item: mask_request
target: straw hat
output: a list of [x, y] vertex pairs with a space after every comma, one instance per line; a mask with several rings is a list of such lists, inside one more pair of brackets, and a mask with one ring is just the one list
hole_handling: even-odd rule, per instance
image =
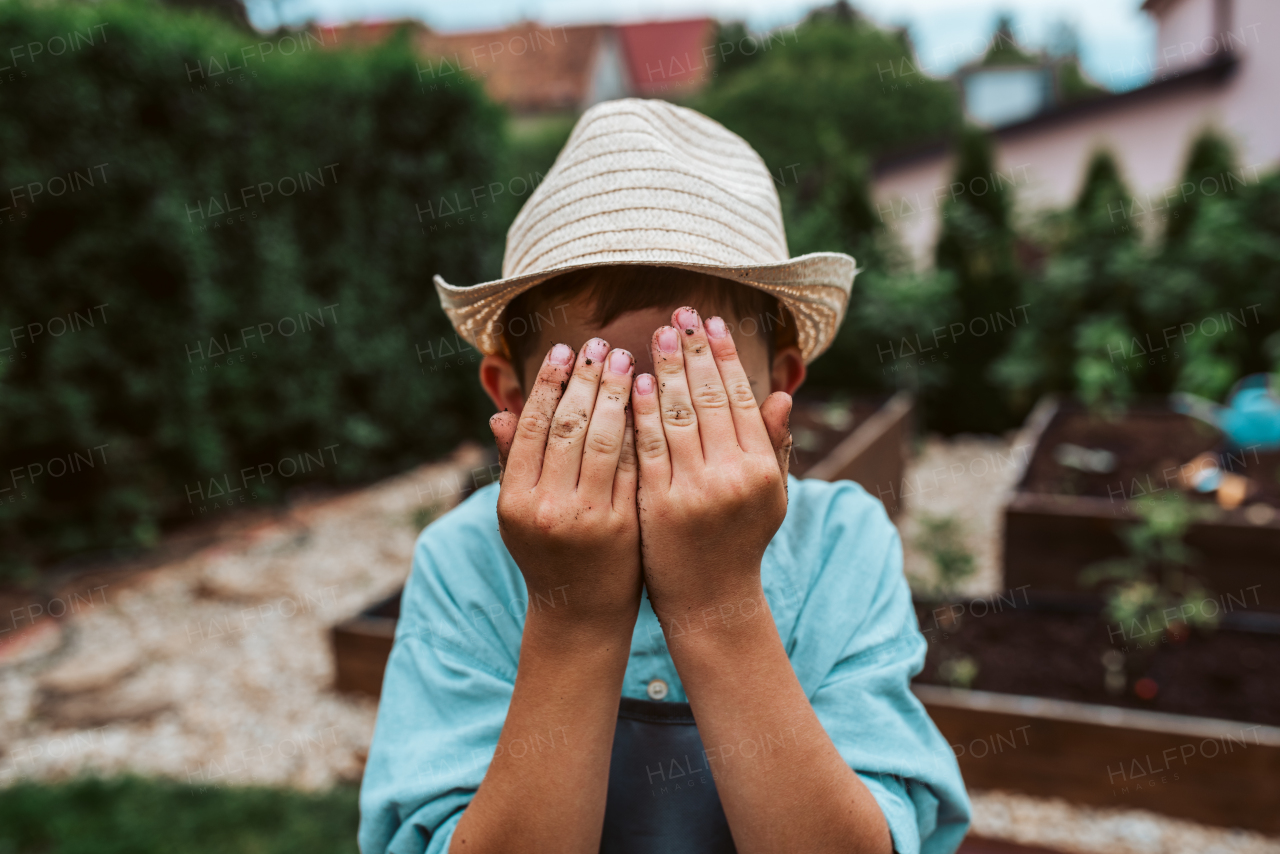
[[582, 267], [623, 264], [675, 267], [714, 275], [762, 290], [778, 298], [796, 320], [799, 347], [807, 363], [828, 347], [844, 314], [857, 265], [850, 255], [822, 251], [790, 259], [775, 182], [760, 156], [743, 139], [700, 113], [659, 100], [625, 99], [601, 103], [584, 112], [549, 172], [524, 205], [508, 231], [502, 279], [467, 287], [450, 286], [439, 274], [433, 279], [445, 311], [459, 334], [487, 355], [505, 351], [498, 325], [504, 308], [519, 294], [559, 274]]

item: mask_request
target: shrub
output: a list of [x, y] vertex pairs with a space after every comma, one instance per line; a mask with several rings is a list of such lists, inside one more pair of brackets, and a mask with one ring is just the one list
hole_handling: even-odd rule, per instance
[[921, 73], [905, 33], [880, 29], [844, 5], [812, 13], [799, 27], [746, 42], [741, 26], [723, 27], [719, 43], [756, 46], [749, 58], [730, 53], [708, 88], [690, 104], [745, 138], [759, 152], [772, 173], [779, 192], [792, 256], [818, 251], [840, 251], [855, 256], [862, 271], [855, 282], [847, 317], [829, 351], [811, 366], [804, 390], [823, 396], [887, 391], [908, 387], [927, 394], [945, 380], [945, 364], [910, 358], [908, 343], [954, 316], [954, 279], [947, 274], [917, 273], [896, 242], [883, 214], [870, 200], [870, 159], [956, 132], [960, 125], [959, 96], [950, 85]]
[[[758, 39], [758, 48], [750, 61], [732, 61], [690, 105], [715, 119], [751, 143], [788, 192], [792, 176], [814, 172], [830, 158], [832, 139], [856, 154], [875, 157], [955, 133], [962, 123], [959, 95], [949, 83], [929, 77], [915, 64], [914, 53], [904, 31], [884, 31], [857, 13], [837, 6], [815, 12], [796, 28]], [[737, 45], [741, 29], [723, 33], [723, 38]]]
[[1137, 197], [1126, 187], [1111, 157], [1100, 151], [1092, 161], [1075, 206], [1045, 219], [1041, 236], [1048, 259], [1040, 273], [1025, 280], [1020, 302], [1031, 303], [1031, 324], [1017, 330], [1010, 348], [1000, 359], [994, 375], [1021, 408], [1045, 392], [1076, 394], [1097, 409], [1119, 409], [1136, 396], [1186, 391], [1221, 400], [1239, 377], [1272, 368], [1280, 351], [1280, 324], [1272, 297], [1280, 287], [1280, 177], [1240, 168], [1221, 137], [1210, 131], [1193, 141], [1175, 199]]
[[993, 365], [1011, 340], [1008, 324], [1020, 325], [1019, 306], [1026, 312], [1026, 300], [1018, 300], [1022, 274], [1015, 255], [1015, 238], [1011, 220], [1012, 190], [996, 173], [992, 142], [985, 133], [972, 128], [960, 136], [953, 183], [967, 190], [944, 201], [940, 234], [935, 251], [936, 268], [954, 275], [958, 314], [951, 318], [973, 332], [962, 340], [957, 336], [952, 342], [953, 355], [947, 384], [925, 402], [928, 421], [944, 431], [997, 432], [1011, 426], [1012, 418], [1004, 392], [992, 381]]
[[273, 502], [302, 482], [360, 482], [442, 454], [484, 426], [471, 349], [462, 348], [439, 307], [430, 279], [438, 271], [454, 282], [483, 281], [497, 272], [502, 242], [497, 205], [471, 191], [492, 181], [503, 155], [502, 117], [472, 81], [423, 87], [407, 37], [363, 52], [334, 46], [332, 32], [248, 36], [210, 18], [169, 12], [144, 3], [10, 5], [0, 7], [0, 42], [59, 46], [56, 40], [79, 33], [78, 47], [17, 62], [22, 78], [0, 87], [0, 172], [9, 210], [1, 211], [0, 394], [0, 534], [6, 542], [0, 572], [15, 573], [76, 553], [147, 545], [165, 524], [252, 502]]

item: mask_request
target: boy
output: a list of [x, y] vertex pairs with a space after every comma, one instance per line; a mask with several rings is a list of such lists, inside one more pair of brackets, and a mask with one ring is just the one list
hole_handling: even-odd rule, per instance
[[[502, 484], [485, 487], [422, 533], [415, 552], [362, 790], [361, 849], [372, 852], [951, 852], [968, 827], [968, 805], [953, 755], [908, 688], [925, 655], [902, 570], [901, 544], [881, 505], [854, 484], [787, 480], [789, 398], [839, 325], [855, 271], [853, 259], [830, 252], [788, 259], [776, 192], [766, 167], [745, 142], [702, 115], [661, 102], [624, 99], [590, 109], [509, 231], [503, 280], [466, 289], [436, 282], [453, 324], [484, 352], [480, 380], [500, 411], [490, 422], [504, 463]], [[557, 314], [565, 321], [552, 329], [530, 321]]]

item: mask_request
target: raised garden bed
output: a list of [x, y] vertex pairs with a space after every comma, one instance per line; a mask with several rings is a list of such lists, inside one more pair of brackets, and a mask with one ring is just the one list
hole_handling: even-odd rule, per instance
[[402, 589], [396, 591], [393, 595], [370, 606], [354, 617], [334, 626], [330, 632], [335, 666], [335, 689], [339, 691], [362, 693], [377, 697], [380, 693], [385, 669], [392, 647], [400, 611]]
[[[901, 392], [886, 400], [858, 399], [847, 403], [798, 402], [791, 420], [795, 447], [791, 470], [795, 476], [831, 480], [848, 479], [860, 483], [871, 495], [881, 497], [891, 515], [901, 510], [893, 484], [902, 483], [906, 465], [906, 443], [909, 435], [913, 402], [909, 393]], [[379, 696], [386, 663], [390, 653], [399, 612], [400, 594], [399, 590], [390, 597], [372, 605], [354, 617], [334, 626], [330, 633], [335, 665], [335, 689]], [[457, 499], [464, 499], [471, 489], [462, 488]]]
[[[1048, 606], [1016, 590], [999, 599], [951, 603], [917, 603], [917, 615], [929, 646], [925, 666], [913, 686], [959, 759], [968, 786], [1007, 789], [1088, 804], [1147, 809], [1217, 825], [1280, 833], [1280, 726], [1280, 683], [1274, 679], [1275, 663], [1280, 660], [1280, 630], [1280, 620], [1242, 632], [1234, 618], [1214, 632], [1155, 630], [1134, 635], [1106, 622], [1094, 609]], [[1108, 687], [1108, 666], [1120, 676]]]
[[[1137, 634], [1107, 620], [1095, 611], [1046, 607], [1025, 596], [1022, 590], [999, 599], [937, 604], [916, 603], [917, 617], [929, 645], [925, 666], [916, 681], [942, 685], [954, 683], [956, 671], [972, 674], [964, 687], [997, 693], [1026, 695], [1174, 714], [1242, 721], [1280, 727], [1280, 681], [1275, 678], [1280, 655], [1280, 620], [1273, 621], [1270, 632], [1255, 624], [1242, 631], [1237, 620], [1227, 620], [1215, 631], [1188, 630], [1180, 624], [1143, 626]], [[1108, 661], [1124, 678], [1107, 689]], [[1134, 690], [1140, 679], [1152, 680], [1142, 686], [1154, 695], [1144, 700]], [[977, 667], [957, 668], [956, 662], [967, 660]]]
[[968, 787], [1010, 790], [1043, 797], [1057, 797], [1078, 804], [1148, 810], [1213, 825], [1246, 828], [1273, 835], [1280, 831], [1280, 728], [1026, 696], [917, 684], [913, 688], [955, 753]]
[[902, 510], [898, 485], [902, 483], [906, 470], [906, 447], [910, 434], [914, 398], [907, 392], [900, 392], [886, 400], [856, 399], [849, 403], [838, 405], [798, 402], [791, 420], [794, 447], [791, 473], [800, 478], [812, 478], [830, 481], [851, 480], [860, 484], [873, 496], [883, 501], [891, 517]]
[[[1090, 413], [1077, 406], [1045, 400], [1031, 414], [1021, 440], [1029, 444], [1025, 467], [1005, 512], [1003, 559], [1006, 587], [1028, 586], [1036, 596], [1077, 600], [1096, 596], [1080, 585], [1080, 572], [1091, 564], [1127, 554], [1119, 532], [1123, 525], [1137, 520], [1133, 502], [1145, 496], [1161, 499], [1183, 494], [1204, 515], [1188, 529], [1183, 541], [1198, 556], [1193, 570], [1213, 592], [1258, 597], [1252, 608], [1280, 612], [1280, 453], [1244, 450], [1223, 458], [1225, 466], [1250, 481], [1252, 494], [1236, 508], [1222, 509], [1212, 497], [1184, 491], [1178, 485], [1179, 469], [1202, 453], [1218, 449], [1222, 438], [1215, 430], [1194, 419], [1155, 405], [1138, 406], [1114, 422]], [[1083, 471], [1061, 463], [1062, 449], [1069, 445], [1112, 453], [1115, 465], [1108, 471]]]

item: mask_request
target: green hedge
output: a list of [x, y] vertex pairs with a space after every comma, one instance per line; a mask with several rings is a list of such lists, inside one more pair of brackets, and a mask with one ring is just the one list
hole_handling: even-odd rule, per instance
[[[420, 82], [415, 55], [403, 35], [372, 51], [334, 47], [335, 33], [258, 35], [137, 2], [96, 4], [0, 5], [0, 45], [11, 46], [0, 71], [0, 435], [0, 576], [24, 573], [70, 555], [148, 545], [168, 523], [279, 499], [302, 483], [363, 481], [442, 454], [486, 423], [471, 350], [460, 350], [429, 282], [436, 271], [456, 282], [482, 281], [498, 271], [507, 206], [471, 191], [503, 179], [503, 117], [473, 82]], [[439, 212], [455, 195], [473, 211], [448, 218]]]

